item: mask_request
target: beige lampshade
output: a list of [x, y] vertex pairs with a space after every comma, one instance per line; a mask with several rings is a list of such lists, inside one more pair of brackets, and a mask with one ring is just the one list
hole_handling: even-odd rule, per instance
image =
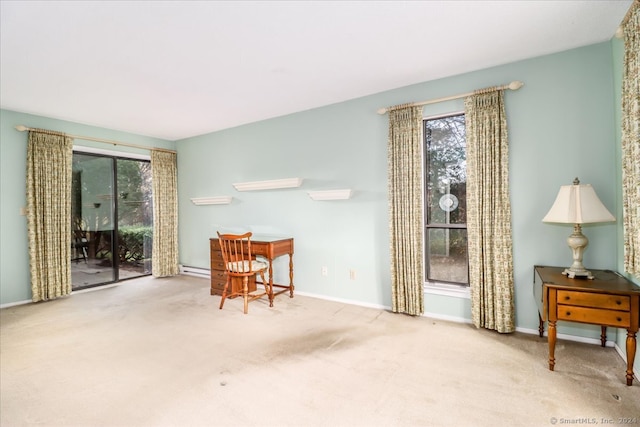
[[544, 222], [582, 224], [590, 223], [611, 222], [615, 221], [614, 216], [610, 213], [597, 196], [592, 186], [588, 184], [581, 184], [576, 180], [579, 184], [561, 186], [555, 201], [553, 205], [542, 221]]

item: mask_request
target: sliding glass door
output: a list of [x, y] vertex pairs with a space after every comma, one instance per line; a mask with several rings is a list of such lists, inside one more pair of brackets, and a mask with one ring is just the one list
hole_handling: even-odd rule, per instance
[[118, 265], [118, 274], [121, 279], [151, 274], [152, 229], [153, 221], [153, 208], [151, 174], [151, 167], [150, 162], [133, 159], [116, 159], [117, 173], [117, 210], [116, 215], [117, 219]]
[[76, 290], [149, 274], [151, 273], [152, 209], [150, 162], [144, 160], [128, 159], [102, 155], [74, 152], [73, 159], [72, 203], [72, 288]]

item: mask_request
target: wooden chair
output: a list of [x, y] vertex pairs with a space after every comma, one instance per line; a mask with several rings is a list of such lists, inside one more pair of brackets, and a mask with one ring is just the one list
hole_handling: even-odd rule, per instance
[[[256, 260], [251, 251], [251, 232], [240, 235], [228, 234], [221, 234], [217, 232], [219, 239], [219, 243], [227, 277], [219, 309], [222, 309], [226, 298], [236, 296], [242, 296], [244, 300], [244, 314], [248, 314], [248, 303], [264, 296], [269, 296], [271, 292], [268, 281], [266, 281], [264, 273], [268, 268], [268, 264], [260, 261]], [[249, 293], [248, 289], [249, 277], [260, 274], [265, 290], [264, 292], [256, 291]], [[231, 283], [233, 278], [239, 278], [242, 282], [242, 287], [234, 292]]]

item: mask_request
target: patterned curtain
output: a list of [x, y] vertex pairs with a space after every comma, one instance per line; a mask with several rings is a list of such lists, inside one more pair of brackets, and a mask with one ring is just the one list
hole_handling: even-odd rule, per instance
[[31, 130], [28, 137], [27, 160], [27, 224], [32, 297], [33, 302], [46, 301], [70, 294], [72, 289], [71, 269], [70, 265], [71, 251], [71, 196], [73, 139], [56, 132], [41, 130]]
[[154, 222], [153, 231], [152, 274], [157, 277], [173, 276], [179, 274], [178, 241], [178, 213], [177, 190], [177, 165], [175, 153], [153, 150], [151, 154], [152, 182], [154, 204], [153, 217]]
[[632, 5], [622, 24], [625, 48], [622, 89], [622, 168], [623, 202], [624, 245], [624, 270], [640, 278], [640, 1], [636, 0]]
[[471, 292], [472, 320], [476, 327], [482, 327], [504, 333], [515, 331], [513, 266], [512, 255], [511, 212], [508, 179], [508, 148], [507, 127], [502, 90], [491, 88], [479, 91], [465, 99], [465, 108], [467, 143], [467, 216], [469, 255], [469, 277]]
[[420, 315], [424, 313], [423, 279], [423, 255], [422, 251], [423, 241], [422, 216], [423, 208], [422, 193], [422, 149], [423, 145], [421, 137], [422, 119], [422, 107], [400, 106], [392, 108], [389, 115], [388, 164], [388, 188], [389, 196], [392, 308], [393, 312]]

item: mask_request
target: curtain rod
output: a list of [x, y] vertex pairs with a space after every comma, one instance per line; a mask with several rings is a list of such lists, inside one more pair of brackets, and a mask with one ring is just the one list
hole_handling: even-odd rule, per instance
[[[457, 99], [473, 95], [476, 93], [475, 91], [462, 94], [447, 97], [439, 98], [421, 102], [411, 103], [407, 105], [411, 106], [421, 106], [450, 100]], [[513, 90], [517, 90], [522, 87], [524, 83], [520, 81], [513, 81], [513, 82], [494, 88], [497, 90], [509, 89]], [[387, 107], [385, 108], [381, 108], [377, 110], [378, 114], [384, 114], [388, 112], [392, 107]]]
[[[106, 139], [98, 138], [77, 135], [67, 134], [66, 135], [71, 138], [78, 139], [98, 142], [129, 147], [134, 148], [143, 149], [153, 151], [161, 151], [173, 153], [177, 151], [168, 149], [151, 147], [144, 146], [135, 144], [127, 143], [120, 142]], [[28, 131], [38, 131], [38, 129], [30, 128], [26, 126], [22, 125], [16, 125], [15, 129], [21, 132]]]

